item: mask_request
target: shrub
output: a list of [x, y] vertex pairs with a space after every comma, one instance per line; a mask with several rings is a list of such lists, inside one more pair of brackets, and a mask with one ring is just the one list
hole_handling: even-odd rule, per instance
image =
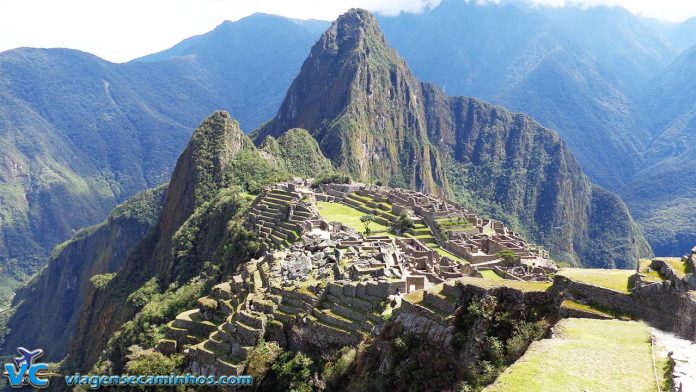
[[524, 354], [524, 353], [532, 342], [540, 339], [545, 335], [548, 328], [548, 323], [543, 320], [534, 323], [523, 321], [517, 325], [512, 335], [508, 340], [506, 344], [508, 360], [512, 362]]
[[391, 232], [398, 235], [406, 232], [414, 227], [413, 221], [410, 217], [405, 214], [401, 214], [398, 219], [393, 222], [391, 226]]
[[518, 257], [515, 253], [508, 249], [504, 249], [497, 254], [497, 256], [507, 263], [511, 263], [517, 261]]
[[250, 352], [247, 359], [247, 363], [246, 372], [253, 377], [257, 383], [264, 378], [271, 366], [283, 352], [283, 349], [275, 342], [265, 342], [262, 338], [255, 347]]
[[358, 351], [353, 347], [348, 346], [341, 349], [338, 357], [335, 362], [327, 362], [324, 367], [323, 378], [329, 385], [336, 385], [342, 376], [345, 375], [355, 359]]
[[372, 214], [368, 214], [360, 217], [360, 220], [363, 224], [365, 228], [364, 232], [367, 236], [368, 235], [372, 232], [371, 231], [369, 227], [370, 224], [375, 221], [375, 216]]
[[314, 184], [318, 185], [335, 183], [336, 184], [350, 184], [352, 181], [349, 175], [336, 172], [330, 173], [322, 175], [315, 180]]
[[92, 283], [95, 288], [100, 289], [104, 288], [112, 279], [116, 274], [117, 273], [103, 273], [105, 274], [101, 274], [95, 275], [90, 278], [90, 282]]
[[169, 357], [164, 355], [151, 349], [146, 350], [137, 345], [133, 345], [129, 347], [128, 361], [126, 365], [126, 369], [129, 374], [138, 375], [145, 375], [149, 374], [156, 375], [168, 375], [175, 371], [182, 362], [181, 356]]
[[313, 360], [308, 356], [300, 351], [295, 354], [289, 352], [284, 352], [279, 356], [277, 361], [273, 364], [271, 368], [275, 375], [277, 383], [278, 390], [285, 390], [299, 392], [309, 392], [315, 389], [311, 381], [315, 366]]

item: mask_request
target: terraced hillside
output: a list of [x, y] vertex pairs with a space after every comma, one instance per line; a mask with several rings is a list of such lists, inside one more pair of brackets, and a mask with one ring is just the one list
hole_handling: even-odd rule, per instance
[[263, 245], [264, 250], [277, 249], [284, 246], [288, 246], [300, 238], [300, 223], [317, 215], [310, 205], [302, 201], [305, 196], [300, 193], [278, 188], [265, 189], [254, 201], [248, 220], [258, 232]]

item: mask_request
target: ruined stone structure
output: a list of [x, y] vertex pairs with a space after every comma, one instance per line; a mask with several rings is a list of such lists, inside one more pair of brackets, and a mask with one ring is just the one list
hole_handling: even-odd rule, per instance
[[[217, 285], [210, 296], [199, 299], [198, 308], [181, 313], [169, 325], [165, 339], [160, 342], [159, 349], [166, 353], [181, 352], [186, 354], [188, 366], [193, 372], [204, 374], [241, 374], [250, 351], [263, 336], [289, 346], [301, 344], [304, 336], [312, 336], [313, 343], [323, 347], [340, 347], [359, 342], [364, 334], [376, 333], [392, 306], [401, 302], [401, 295], [426, 290], [419, 307], [432, 308], [436, 314], [454, 310], [455, 301], [442, 296], [440, 287], [453, 287], [455, 280], [479, 275], [475, 258], [466, 259], [470, 253], [453, 251], [440, 245], [454, 244], [469, 234], [490, 242], [477, 250], [496, 264], [495, 254], [503, 249], [510, 249], [523, 258], [545, 259], [546, 253], [528, 245], [499, 222], [483, 220], [453, 203], [412, 191], [360, 185], [323, 185], [312, 190], [301, 181], [276, 185], [263, 191], [253, 203], [246, 223], [259, 235], [264, 256], [241, 265], [230, 281]], [[373, 216], [378, 223], [389, 226], [404, 213], [410, 217], [414, 227], [398, 236], [385, 234], [366, 236], [338, 222], [330, 222], [320, 217], [316, 201], [340, 202]], [[547, 270], [536, 266], [539, 277], [546, 277]], [[528, 267], [521, 261], [513, 265]], [[510, 273], [511, 279], [522, 279]]]
[[[389, 214], [398, 216], [404, 214], [411, 217], [417, 223], [425, 223], [434, 234], [433, 242], [441, 243], [443, 248], [475, 265], [484, 265], [488, 268], [501, 264], [502, 260], [498, 257], [498, 253], [507, 249], [516, 255], [520, 264], [543, 269], [544, 275], [557, 270], [556, 264], [550, 262], [548, 252], [541, 247], [528, 243], [517, 233], [509, 229], [500, 221], [484, 219], [455, 203], [430, 195], [411, 190], [359, 184], [344, 185], [330, 184], [320, 187], [321, 196], [317, 195], [317, 200], [336, 201], [345, 203], [366, 213], [376, 213], [378, 223], [389, 224]], [[532, 272], [521, 275], [535, 274]]]

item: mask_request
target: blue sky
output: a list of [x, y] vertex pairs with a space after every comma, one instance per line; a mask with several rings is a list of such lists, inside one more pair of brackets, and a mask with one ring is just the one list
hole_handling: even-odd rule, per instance
[[[22, 46], [41, 47], [68, 47], [90, 52], [111, 61], [121, 62], [170, 47], [184, 38], [209, 31], [224, 20], [235, 20], [256, 12], [264, 12], [305, 19], [311, 18], [328, 20], [335, 19], [339, 14], [352, 7], [361, 7], [376, 12], [391, 14], [402, 12], [418, 12], [438, 4], [439, 0], [167, 0], [2, 0], [0, 4], [0, 51]], [[696, 15], [696, 0], [579, 0], [571, 3], [586, 5], [620, 5], [635, 13], [671, 21], [680, 21]], [[531, 2], [557, 6], [569, 2], [566, 0], [523, 0]]]

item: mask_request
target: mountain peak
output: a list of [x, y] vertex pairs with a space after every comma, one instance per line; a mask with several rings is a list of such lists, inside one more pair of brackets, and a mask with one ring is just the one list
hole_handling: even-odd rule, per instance
[[432, 193], [441, 193], [445, 188], [438, 153], [429, 146], [419, 83], [395, 50], [389, 47], [375, 18], [367, 10], [351, 9], [336, 20], [313, 47], [299, 74], [289, 89], [285, 99], [275, 118], [254, 132], [254, 139], [258, 145], [269, 135], [277, 137], [294, 128], [305, 128], [318, 142], [324, 155], [330, 158], [338, 168], [351, 174], [353, 178], [363, 181], [379, 181], [397, 187], [408, 187]]
[[314, 49], [319, 49], [327, 51], [334, 54], [343, 53], [349, 53], [355, 51], [369, 51], [374, 46], [386, 48], [386, 41], [377, 21], [372, 14], [365, 10], [354, 8], [341, 15], [321, 37]]

